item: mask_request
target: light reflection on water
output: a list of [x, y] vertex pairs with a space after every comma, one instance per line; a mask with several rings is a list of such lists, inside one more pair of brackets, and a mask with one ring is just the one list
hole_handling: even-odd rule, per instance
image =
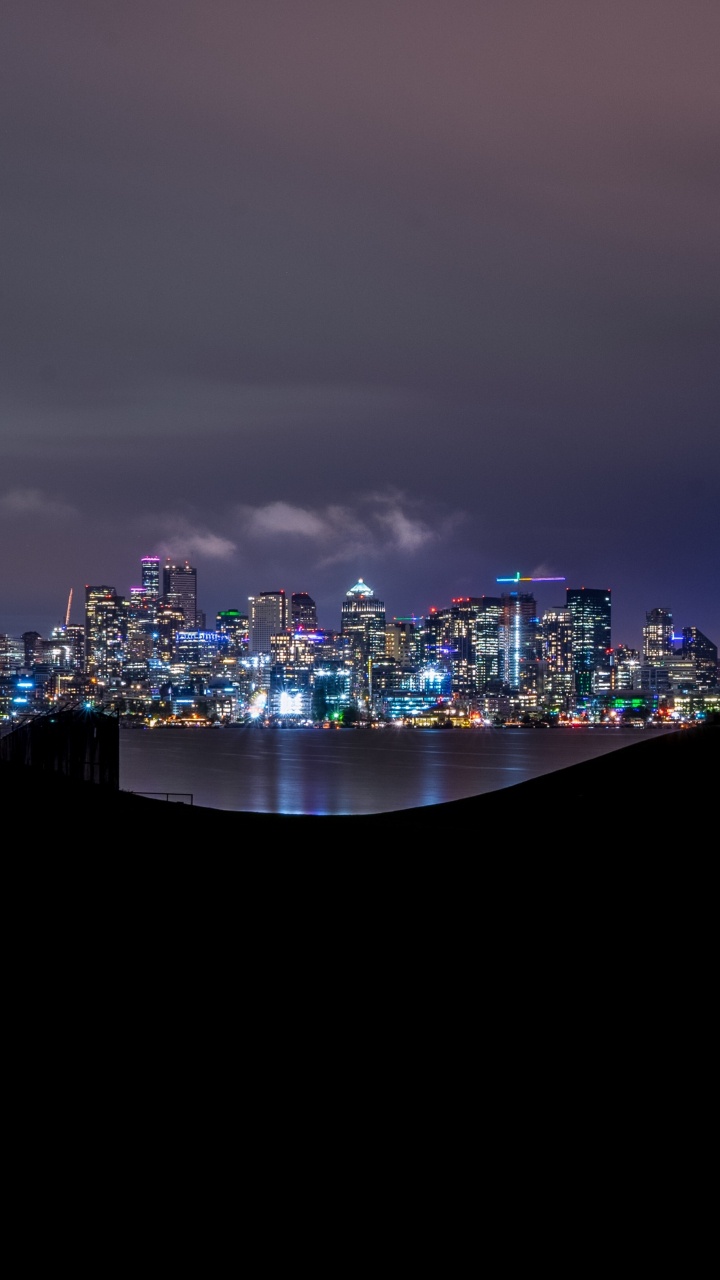
[[120, 729], [120, 787], [124, 791], [191, 794], [195, 805], [235, 811], [295, 814], [357, 814], [385, 812], [451, 801], [497, 790], [623, 747], [654, 731], [587, 729], [534, 729], [410, 730], [393, 727], [377, 730], [266, 729], [254, 725], [227, 729]]

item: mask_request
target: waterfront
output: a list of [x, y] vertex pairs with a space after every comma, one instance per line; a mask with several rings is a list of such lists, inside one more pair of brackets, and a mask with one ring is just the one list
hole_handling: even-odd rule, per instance
[[658, 728], [643, 731], [596, 728], [542, 729], [415, 730], [389, 726], [380, 731], [261, 728], [249, 725], [220, 730], [175, 728], [120, 730], [120, 788], [125, 791], [184, 799], [208, 808], [253, 813], [326, 815], [371, 814], [435, 805], [497, 791], [628, 746], [632, 742], [678, 730]]

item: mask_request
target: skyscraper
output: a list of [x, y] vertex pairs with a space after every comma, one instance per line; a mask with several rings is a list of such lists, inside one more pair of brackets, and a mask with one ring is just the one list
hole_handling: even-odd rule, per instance
[[476, 624], [482, 602], [479, 597], [453, 598], [451, 605], [451, 633], [452, 655], [451, 661], [452, 679], [451, 688], [453, 693], [461, 697], [472, 697], [477, 689], [477, 677], [475, 648]]
[[698, 686], [703, 689], [713, 689], [717, 687], [719, 674], [718, 669], [718, 646], [707, 637], [696, 626], [683, 627], [682, 638], [682, 654], [694, 661]]
[[663, 665], [663, 661], [666, 657], [674, 652], [673, 635], [673, 614], [665, 608], [654, 608], [646, 613], [646, 622], [643, 628], [643, 660], [652, 665]]
[[249, 633], [249, 646], [252, 653], [271, 654], [271, 637], [286, 633], [290, 623], [287, 598], [284, 589], [280, 590], [262, 592], [255, 596], [249, 597], [250, 612]]
[[248, 651], [249, 643], [249, 616], [234, 609], [226, 609], [218, 612], [216, 616], [216, 632], [229, 636], [231, 644], [231, 651], [235, 654], [244, 654]]
[[96, 684], [106, 686], [121, 678], [123, 668], [126, 615], [124, 598], [117, 595], [114, 588], [106, 585], [86, 585], [85, 622], [86, 666], [87, 676]]
[[142, 583], [142, 591], [148, 601], [157, 601], [160, 596], [160, 558], [156, 556], [149, 556], [141, 558]]
[[480, 600], [475, 621], [475, 657], [477, 690], [483, 694], [490, 687], [496, 687], [502, 682], [504, 666], [503, 654], [500, 642], [501, 626], [503, 615], [503, 603], [500, 597], [482, 596]]
[[293, 630], [317, 630], [318, 625], [317, 612], [315, 601], [306, 592], [293, 592], [291, 599], [291, 618]]
[[574, 687], [573, 657], [572, 650], [572, 615], [569, 608], [555, 607], [546, 610], [542, 616], [542, 634], [544, 677], [544, 694], [547, 702], [553, 706], [564, 709], [570, 709]]
[[594, 589], [582, 587], [566, 589], [567, 606], [571, 616], [573, 668], [575, 691], [577, 698], [592, 695], [596, 678], [601, 675], [609, 680], [611, 665], [611, 593], [609, 589]]
[[163, 599], [166, 605], [182, 614], [184, 630], [194, 630], [197, 625], [197, 572], [186, 560], [183, 565], [175, 565], [168, 556], [163, 571]]
[[540, 641], [540, 626], [534, 597], [531, 593], [510, 592], [501, 596], [502, 610], [502, 619], [500, 631], [500, 639], [503, 656], [503, 681], [514, 691], [525, 691], [535, 687], [541, 648]]
[[375, 599], [373, 590], [360, 578], [356, 584], [349, 589], [341, 606], [341, 636], [349, 639], [352, 658], [355, 696], [362, 700], [372, 698], [372, 662], [383, 660], [385, 652], [385, 637], [386, 615], [384, 602]]

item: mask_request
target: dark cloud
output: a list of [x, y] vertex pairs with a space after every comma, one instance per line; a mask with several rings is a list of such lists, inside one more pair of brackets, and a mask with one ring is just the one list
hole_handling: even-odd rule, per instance
[[0, 78], [3, 264], [0, 300], [0, 515], [7, 546], [0, 582], [0, 631], [54, 625], [71, 586], [108, 581], [122, 592], [136, 579], [140, 555], [168, 547], [197, 561], [201, 600], [210, 615], [276, 584], [314, 594], [326, 625], [338, 625], [341, 598], [359, 575], [371, 582], [392, 613], [420, 612], [460, 594], [492, 593], [497, 576], [549, 564], [571, 583], [613, 588], [619, 639], [638, 644], [645, 611], [661, 603], [720, 640], [719, 564], [720, 96], [717, 73], [720, 12], [715, 2], [654, 0], [603, 4], [406, 0], [353, 6], [315, 0], [96, 3], [10, 0], [4, 7]]

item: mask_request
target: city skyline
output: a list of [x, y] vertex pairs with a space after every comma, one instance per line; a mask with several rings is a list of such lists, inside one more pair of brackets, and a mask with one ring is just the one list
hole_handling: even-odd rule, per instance
[[[178, 574], [191, 573], [197, 611], [205, 617], [205, 630], [213, 630], [219, 614], [233, 608], [251, 618], [254, 601], [261, 595], [286, 594], [289, 618], [291, 597], [297, 592], [309, 595], [315, 605], [320, 631], [340, 631], [342, 612], [354, 587], [351, 583], [338, 599], [323, 608], [312, 591], [280, 586], [255, 592], [242, 601], [225, 599], [214, 608], [207, 608], [202, 597], [202, 576], [197, 575], [197, 566], [186, 559], [177, 567], [170, 557], [142, 556], [134, 578], [123, 589], [106, 577], [98, 582], [86, 582], [77, 593], [71, 588], [59, 617], [51, 618], [49, 613], [37, 611], [32, 621], [18, 631], [10, 631], [0, 625], [0, 635], [19, 637], [25, 632], [36, 631], [47, 639], [55, 628], [67, 624], [85, 627], [87, 590], [93, 588], [109, 588], [128, 601], [146, 585], [146, 562], [158, 560], [158, 594], [163, 596], [163, 578], [166, 589], [173, 588]], [[465, 600], [506, 595], [516, 591], [533, 597], [538, 618], [552, 609], [565, 608], [571, 595], [579, 593], [580, 588], [560, 575], [544, 576], [523, 575], [518, 571], [513, 575], [497, 577], [494, 589], [467, 595], [446, 595], [424, 609], [411, 609], [406, 614], [394, 611], [381, 592], [360, 575], [356, 585], [365, 584], [369, 595], [382, 600], [388, 621], [398, 618], [423, 618]], [[653, 611], [668, 611], [678, 636], [683, 627], [696, 627], [716, 643], [715, 638], [695, 617], [679, 617], [669, 603], [647, 605], [634, 622], [633, 637], [616, 635], [615, 596], [611, 588], [601, 588], [595, 584], [583, 584], [583, 588], [600, 593], [607, 591], [612, 601], [611, 645], [642, 651], [642, 631]], [[45, 626], [38, 625], [37, 618], [45, 621]], [[626, 607], [625, 617], [630, 615]]]
[[[616, 635], [615, 604], [612, 588], [599, 587], [595, 584], [572, 585], [562, 576], [540, 576], [522, 575], [518, 573], [497, 578], [494, 589], [468, 596], [448, 596], [424, 610], [412, 610], [405, 614], [396, 613], [378, 590], [360, 574], [356, 584], [350, 584], [331, 608], [329, 619], [312, 592], [299, 591], [315, 604], [319, 629], [339, 633], [348, 599], [362, 585], [367, 588], [368, 597], [381, 602], [388, 621], [412, 618], [419, 621], [433, 613], [478, 597], [493, 598], [517, 593], [532, 599], [536, 606], [535, 613], [540, 621], [544, 613], [566, 608], [572, 596], [578, 596], [586, 589], [591, 593], [607, 593], [611, 601], [611, 622], [610, 643], [613, 649], [621, 647], [643, 652], [643, 631], [655, 611], [666, 612], [672, 617], [674, 631], [679, 642], [683, 628], [695, 627], [716, 644], [718, 639], [700, 625], [694, 617], [679, 617], [667, 602], [646, 607], [637, 620], [637, 641]], [[155, 581], [149, 592], [151, 597], [163, 597], [176, 586], [178, 576], [192, 575], [192, 590], [198, 614], [204, 616], [204, 630], [213, 631], [219, 614], [233, 609], [251, 618], [254, 601], [263, 596], [285, 595], [288, 620], [291, 600], [296, 588], [275, 587], [256, 592], [244, 601], [225, 601], [213, 609], [207, 609], [202, 597], [202, 576], [198, 579], [197, 567], [186, 560], [178, 565], [171, 563], [171, 557], [142, 556], [133, 581], [123, 589], [106, 579], [97, 583], [86, 583], [77, 597], [71, 588], [62, 614], [44, 629], [34, 623], [14, 632], [0, 630], [0, 634], [20, 638], [23, 633], [35, 632], [48, 639], [54, 629], [66, 624], [85, 627], [87, 595], [92, 588], [108, 588], [130, 603], [134, 594], [148, 588], [147, 562], [156, 560]]]
[[74, 622], [82, 622], [85, 584], [106, 584], [127, 595], [145, 554], [197, 566], [199, 602], [209, 619], [265, 590], [306, 591], [316, 600], [322, 626], [337, 627], [344, 593], [362, 575], [394, 616], [422, 615], [457, 598], [496, 594], [500, 577], [565, 578], [533, 588], [540, 610], [564, 603], [566, 585], [612, 591], [614, 643], [639, 648], [646, 613], [658, 607], [717, 641], [720, 636], [720, 94], [720, 6], [707, 0], [608, 0], [602, 7], [524, 0], [396, 0], [392, 5], [275, 0], [272, 4], [146, 0], [101, 7], [88, 0], [7, 0], [0, 53], [3, 274], [0, 308], [0, 634], [46, 633], [63, 621], [71, 589]]

